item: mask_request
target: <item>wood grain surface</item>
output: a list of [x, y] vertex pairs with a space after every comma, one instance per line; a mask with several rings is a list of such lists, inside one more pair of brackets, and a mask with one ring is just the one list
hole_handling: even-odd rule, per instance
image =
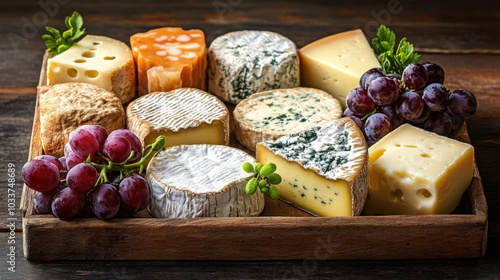
[[[17, 233], [15, 250], [17, 254], [16, 273], [7, 272], [6, 265], [0, 267], [0, 279], [79, 279], [156, 279], [167, 275], [171, 278], [221, 279], [304, 278], [330, 279], [335, 278], [407, 278], [411, 279], [432, 278], [498, 278], [500, 271], [500, 204], [498, 147], [500, 143], [500, 57], [498, 53], [500, 46], [500, 1], [401, 1], [402, 11], [383, 20], [398, 34], [406, 36], [418, 49], [424, 51], [422, 60], [437, 62], [446, 70], [446, 86], [452, 89], [467, 88], [476, 94], [479, 104], [478, 112], [467, 121], [471, 142], [475, 148], [477, 164], [480, 169], [489, 210], [488, 250], [483, 258], [470, 260], [372, 261], [323, 261], [315, 259], [312, 251], [310, 258], [297, 261], [238, 262], [174, 262], [170, 261], [126, 262], [69, 262], [29, 263], [22, 256], [22, 233]], [[131, 34], [159, 26], [182, 26], [186, 28], [200, 28], [206, 32], [208, 44], [217, 36], [233, 30], [252, 29], [277, 31], [294, 40], [299, 47], [326, 35], [354, 28], [364, 28], [386, 9], [389, 1], [318, 1], [308, 5], [301, 1], [145, 1], [70, 1], [54, 0], [58, 10], [48, 17], [48, 24], [60, 28], [65, 16], [76, 10], [84, 14], [87, 32], [113, 37], [126, 42]], [[16, 164], [17, 203], [20, 203], [21, 182], [20, 171], [27, 158], [36, 98], [36, 89], [44, 48], [41, 36], [44, 32], [42, 25], [34, 26], [32, 32], [23, 32], [23, 26], [45, 11], [37, 1], [21, 1], [1, 2], [0, 17], [0, 120], [0, 183], [5, 187], [7, 180], [6, 171], [8, 162]], [[5, 264], [9, 233], [6, 224], [7, 210], [6, 195], [0, 195], [0, 232], [1, 261]], [[8, 38], [12, 33], [22, 38], [15, 49]], [[266, 246], [272, 246], [272, 241], [260, 241]], [[20, 231], [20, 212], [16, 225]]]

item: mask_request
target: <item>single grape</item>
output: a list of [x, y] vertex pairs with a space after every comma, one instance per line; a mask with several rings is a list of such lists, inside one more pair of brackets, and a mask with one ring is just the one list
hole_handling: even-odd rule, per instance
[[256, 189], [257, 189], [258, 183], [256, 178], [251, 178], [247, 183], [245, 188], [245, 192], [247, 195], [251, 195], [255, 193]]
[[109, 184], [101, 184], [97, 186], [92, 190], [89, 195], [90, 205], [93, 213], [100, 219], [110, 219], [114, 217], [118, 212], [120, 208], [120, 196], [118, 191], [113, 185]]
[[268, 179], [269, 183], [274, 184], [272, 185], [277, 185], [281, 183], [282, 181], [282, 179], [280, 175], [276, 173], [275, 173], [268, 175]]
[[428, 84], [437, 83], [442, 84], [444, 83], [445, 75], [444, 70], [438, 65], [434, 63], [428, 62], [422, 64], [422, 65], [425, 69], [427, 73], [428, 79]]
[[449, 116], [444, 112], [431, 112], [430, 116], [429, 117], [424, 124], [424, 128], [425, 130], [433, 132], [443, 136], [447, 136], [450, 134], [452, 127], [452, 122]]
[[278, 189], [274, 186], [270, 186], [269, 189], [269, 195], [268, 193], [269, 198], [274, 199], [272, 200], [277, 200], [279, 197], [279, 193]]
[[63, 166], [63, 170], [68, 170], [67, 166], [66, 157], [61, 157], [58, 159], [62, 166]]
[[69, 188], [64, 188], [55, 195], [52, 201], [52, 213], [57, 217], [63, 220], [67, 220], [75, 218], [82, 210], [85, 204], [85, 194], [76, 192]]
[[137, 179], [142, 181], [142, 185], [143, 183], [145, 187], [146, 186], [145, 192], [147, 192], [147, 194], [142, 196], [143, 200], [140, 206], [138, 211], [140, 211], [144, 209], [149, 205], [150, 197], [150, 193], [147, 181], [141, 176], [137, 174], [133, 174], [132, 177], [136, 177]]
[[80, 163], [73, 167], [67, 174], [67, 181], [68, 187], [72, 189], [77, 192], [84, 193], [88, 192], [96, 183], [98, 178], [98, 172], [93, 166], [88, 163]]
[[64, 166], [61, 163], [58, 158], [55, 157], [50, 155], [41, 155], [34, 158], [35, 159], [46, 160], [56, 165], [57, 166], [59, 171], [65, 170]]
[[105, 128], [99, 125], [84, 125], [79, 127], [79, 128], [84, 130], [92, 134], [97, 141], [99, 145], [99, 146], [98, 150], [102, 152], [104, 143], [108, 136], [108, 134]]
[[393, 74], [390, 74], [386, 76], [388, 78], [392, 80], [393, 80], [393, 81], [396, 85], [397, 89], [399, 90], [401, 86], [400, 79], [401, 81], [401, 77], [397, 75]]
[[121, 199], [120, 207], [124, 209], [125, 211], [133, 213], [137, 212], [140, 208], [145, 200], [149, 200], [149, 189], [146, 182], [142, 180], [135, 176], [131, 176], [124, 179], [120, 182], [118, 191]]
[[447, 113], [450, 118], [452, 122], [452, 129], [450, 133], [450, 135], [455, 133], [460, 129], [464, 122], [464, 118]]
[[423, 110], [420, 116], [416, 119], [411, 121], [412, 124], [417, 124], [417, 127], [419, 124], [423, 124], [428, 118], [430, 116], [431, 110], [424, 105]]
[[253, 165], [249, 162], [245, 162], [243, 165], [243, 170], [247, 173], [252, 173], [254, 172], [254, 168]]
[[350, 117], [354, 116], [354, 113], [348, 108], [346, 108], [343, 113], [343, 117]]
[[23, 166], [22, 171], [22, 176], [25, 183], [28, 187], [34, 190], [41, 192], [46, 192], [50, 191], [54, 189], [58, 186], [60, 179], [60, 174], [59, 170], [57, 166], [51, 162], [44, 160], [39, 159], [35, 159], [28, 162]]
[[389, 118], [385, 114], [379, 113], [375, 113], [367, 118], [365, 124], [365, 135], [370, 139], [377, 141], [387, 134], [392, 130], [391, 124]]
[[261, 169], [263, 166], [263, 164], [259, 162], [257, 164], [256, 162], [255, 168], [255, 172], [258, 173], [259, 173]]
[[141, 143], [138, 137], [132, 132], [126, 129], [119, 129], [110, 133], [109, 137], [119, 136], [123, 137], [128, 140], [129, 144], [130, 142], [131, 150], [135, 150], [135, 154], [134, 157], [128, 162], [131, 163], [139, 162], [142, 157], [143, 148]]
[[37, 192], [34, 198], [34, 206], [36, 213], [41, 214], [51, 214], [52, 212], [51, 208], [53, 197], [60, 191], [56, 189], [46, 192]]
[[371, 98], [368, 95], [366, 90], [360, 87], [359, 88], [353, 89], [348, 95], [346, 100], [347, 106], [352, 113], [357, 116], [363, 116], [373, 111], [375, 104]]
[[427, 85], [428, 79], [426, 70], [421, 64], [413, 63], [411, 64], [410, 64], [404, 69], [402, 77], [404, 83], [407, 88], [415, 90], [419, 90], [423, 88]]
[[403, 124], [403, 120], [397, 115], [395, 110], [393, 106], [385, 106], [381, 113], [385, 114], [389, 119], [391, 124], [391, 126], [393, 130], [397, 128], [401, 125]]
[[105, 142], [103, 150], [104, 155], [109, 158], [113, 162], [120, 163], [124, 161], [129, 157], [131, 150], [131, 146], [128, 140], [121, 136], [115, 136], [111, 137], [108, 137]]
[[368, 95], [373, 101], [377, 105], [382, 106], [389, 105], [395, 102], [399, 96], [399, 90], [394, 82], [391, 78], [384, 77], [380, 77], [373, 80], [370, 84], [368, 90]]
[[350, 118], [354, 121], [363, 133], [364, 133], [364, 124], [362, 120], [361, 122], [361, 119], [355, 116], [351, 116]]
[[266, 187], [267, 185], [267, 181], [265, 180], [260, 180], [258, 184], [258, 187], [261, 188]]
[[85, 159], [80, 158], [73, 152], [71, 152], [67, 155], [66, 160], [67, 170], [71, 170], [74, 166], [80, 163], [85, 162]]
[[477, 101], [474, 95], [470, 91], [462, 89], [459, 89], [454, 91], [449, 95], [448, 112], [454, 115], [464, 118], [468, 117], [472, 115], [476, 112], [477, 108]]
[[383, 70], [380, 68], [372, 68], [366, 72], [361, 76], [359, 85], [366, 90], [368, 90], [370, 83], [375, 79], [379, 77], [383, 77], [384, 75]]
[[417, 119], [421, 115], [423, 111], [424, 104], [422, 98], [418, 93], [414, 92], [405, 92], [399, 97], [396, 103], [395, 108], [397, 114], [401, 119], [409, 121]]
[[266, 177], [275, 172], [277, 168], [275, 164], [271, 162], [266, 164], [265, 164], [260, 171], [260, 174], [265, 177]]
[[92, 155], [99, 150], [99, 144], [96, 139], [92, 134], [81, 128], [77, 128], [77, 129], [71, 132], [69, 136], [69, 142], [72, 150], [79, 158], [86, 159], [90, 155]]
[[422, 99], [423, 99], [425, 103], [431, 111], [441, 111], [445, 110], [448, 104], [449, 96], [448, 90], [442, 85], [438, 83], [432, 83], [423, 89]]

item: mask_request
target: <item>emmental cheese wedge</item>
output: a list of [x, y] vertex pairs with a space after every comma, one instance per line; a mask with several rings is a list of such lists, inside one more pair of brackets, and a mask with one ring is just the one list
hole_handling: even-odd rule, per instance
[[296, 88], [272, 90], [254, 94], [239, 103], [236, 107], [233, 113], [235, 122], [235, 135], [237, 140], [250, 150], [255, 150], [256, 144], [262, 141], [273, 140], [291, 133], [297, 133], [323, 124], [342, 117], [342, 108], [339, 101], [324, 91], [316, 89], [300, 87]]
[[182, 145], [169, 148], [160, 152], [153, 158], [148, 166], [146, 177], [151, 190], [151, 201], [149, 207], [150, 212], [154, 217], [173, 218], [208, 217], [234, 217], [257, 216], [263, 211], [265, 201], [262, 193], [258, 190], [252, 195], [246, 195], [245, 188], [247, 181], [251, 176], [241, 168], [244, 162], [255, 163], [255, 159], [242, 151], [231, 147], [214, 145]]
[[270, 162], [276, 163], [277, 168], [276, 172], [282, 176], [282, 182], [277, 186], [281, 199], [318, 216], [353, 216], [361, 214], [368, 191], [368, 156], [367, 145], [363, 135], [354, 121], [349, 118], [343, 118], [298, 134], [291, 134], [272, 141], [257, 143], [257, 160], [264, 164]]
[[404, 124], [384, 137], [369, 149], [370, 161], [370, 179], [369, 196], [364, 211], [368, 215], [379, 214], [444, 214], [451, 213], [458, 205], [463, 194], [469, 186], [473, 176], [474, 156], [474, 150], [471, 145], [464, 143], [423, 130], [408, 124]]
[[144, 145], [148, 145], [154, 142], [159, 135], [166, 136], [165, 147], [187, 144], [206, 144], [229, 145], [229, 114], [228, 110], [222, 102], [216, 97], [201, 90], [192, 88], [182, 88], [169, 92], [159, 92], [146, 95], [139, 98], [130, 103], [127, 109], [127, 128], [136, 134]]
[[360, 77], [369, 69], [374, 68], [381, 67], [373, 51], [361, 30], [359, 29], [337, 34], [323, 38], [307, 45], [299, 50], [301, 79], [301, 85], [307, 87], [311, 87], [325, 90], [333, 96], [341, 101], [343, 107], [346, 108], [346, 97], [351, 90], [359, 86]]
[[86, 83], [93, 84], [113, 93], [124, 103], [129, 101], [135, 96], [136, 82], [136, 78], [134, 62], [131, 50], [126, 44], [117, 40], [102, 36], [88, 35], [64, 52], [60, 54], [48, 59], [47, 80], [47, 85], [52, 85], [71, 82]]
[[139, 33], [131, 36], [130, 40], [134, 57], [137, 65], [138, 83], [139, 88], [138, 90], [139, 96], [158, 91], [170, 91], [178, 88], [187, 87], [206, 89], [206, 69], [207, 65], [205, 36], [201, 30], [186, 30], [176, 27], [165, 27], [151, 30], [145, 33]]

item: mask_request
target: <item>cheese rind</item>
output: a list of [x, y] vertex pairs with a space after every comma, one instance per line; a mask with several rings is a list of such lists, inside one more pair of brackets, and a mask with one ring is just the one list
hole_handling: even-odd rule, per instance
[[299, 50], [301, 73], [301, 82], [302, 86], [317, 88], [324, 90], [341, 101], [343, 107], [346, 108], [346, 97], [351, 90], [359, 86], [359, 81], [362, 75], [369, 69], [374, 68], [381, 67], [374, 53], [365, 37], [360, 29], [358, 29], [329, 36], [316, 41], [307, 45]]
[[152, 144], [158, 135], [162, 135], [166, 136], [165, 147], [186, 144], [206, 144], [229, 145], [229, 111], [219, 99], [201, 90], [192, 88], [182, 88], [167, 92], [159, 92], [146, 95], [139, 98], [130, 103], [127, 109], [127, 128], [136, 134], [144, 145]]
[[191, 30], [186, 30], [176, 27], [165, 27], [151, 30], [147, 32], [134, 34], [130, 39], [134, 57], [137, 65], [139, 96], [158, 91], [170, 91], [178, 88], [187, 87], [198, 88], [204, 90], [206, 89], [206, 70], [207, 66], [205, 37], [203, 31], [195, 29]]
[[287, 38], [277, 33], [265, 31], [238, 31], [225, 34], [215, 39], [209, 47], [208, 72], [208, 91], [225, 101], [235, 104], [255, 93], [273, 89], [296, 87], [300, 85], [300, 76], [299, 61], [295, 44]]
[[198, 217], [226, 217], [257, 216], [264, 210], [264, 196], [259, 190], [252, 195], [246, 195], [245, 188], [247, 181], [251, 176], [243, 171], [241, 167], [244, 162], [256, 163], [254, 158], [240, 150], [226, 146], [208, 145], [183, 145], [169, 148], [160, 152], [153, 158], [148, 166], [146, 177], [151, 190], [151, 199], [149, 210], [154, 217], [175, 218]]
[[458, 205], [464, 192], [469, 186], [473, 176], [474, 148], [470, 145], [420, 129], [405, 123], [370, 147], [370, 179], [369, 198], [366, 203], [364, 211], [368, 215], [377, 214], [444, 214], [451, 213]]
[[130, 101], [135, 95], [136, 80], [134, 60], [131, 51], [127, 45], [117, 40], [102, 36], [88, 35], [64, 52], [60, 54], [48, 59], [47, 80], [47, 85], [51, 85], [70, 82], [76, 82], [93, 84], [113, 93], [124, 103]]
[[236, 107], [233, 112], [235, 123], [235, 136], [237, 140], [250, 150], [255, 150], [256, 144], [262, 141], [273, 140], [291, 133], [297, 133], [323, 124], [342, 117], [342, 108], [339, 101], [327, 93], [321, 90], [310, 88], [300, 88], [272, 90], [254, 94], [239, 103]]
[[276, 173], [280, 174], [283, 180], [277, 187], [280, 194], [280, 198], [296, 206], [319, 216], [350, 216], [359, 215], [363, 208], [368, 190], [368, 155], [367, 146], [362, 133], [351, 118], [343, 118], [298, 134], [291, 134], [272, 141], [257, 143], [257, 160], [262, 163], [273, 162], [277, 165]]

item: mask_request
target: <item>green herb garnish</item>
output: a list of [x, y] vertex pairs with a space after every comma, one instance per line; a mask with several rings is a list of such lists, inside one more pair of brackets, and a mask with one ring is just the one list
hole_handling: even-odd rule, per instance
[[68, 29], [62, 33], [57, 29], [46, 25], [46, 30], [50, 32], [53, 35], [47, 34], [43, 35], [42, 38], [45, 42], [50, 54], [59, 54], [65, 51], [75, 44], [81, 36], [82, 37], [85, 33], [85, 29], [82, 29], [83, 25], [83, 19], [81, 15], [76, 11], [70, 16], [66, 17], [65, 24]]
[[394, 74], [401, 75], [401, 74], [407, 65], [418, 62], [421, 56], [417, 53], [414, 52], [414, 48], [412, 44], [408, 42], [406, 38], [402, 38], [395, 53], [394, 52], [395, 40], [396, 36], [390, 29], [383, 25], [381, 25], [377, 34], [377, 38], [374, 38], [372, 42], [372, 46], [382, 68], [386, 74]]

